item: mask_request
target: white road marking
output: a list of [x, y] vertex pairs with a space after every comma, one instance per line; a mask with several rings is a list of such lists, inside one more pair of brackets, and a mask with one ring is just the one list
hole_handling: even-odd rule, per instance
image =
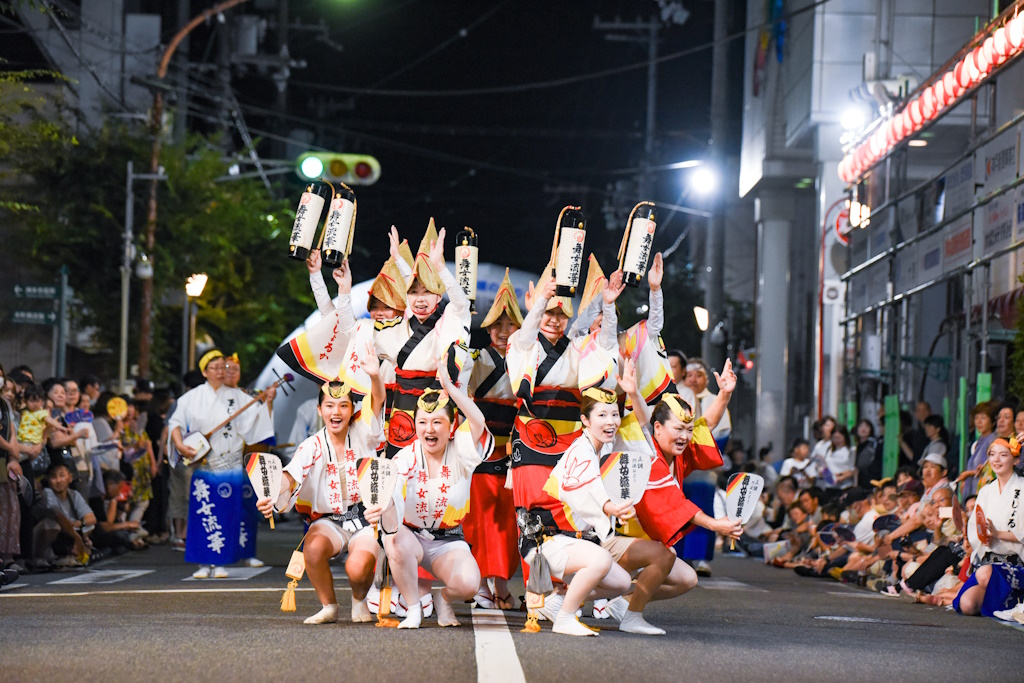
[[847, 597], [879, 599], [886, 599], [886, 596], [864, 591], [827, 591], [827, 594], [832, 595]]
[[266, 566], [257, 568], [247, 567], [227, 567], [228, 577], [224, 579], [194, 579], [191, 575], [181, 580], [183, 581], [190, 581], [217, 582], [229, 580], [233, 580], [238, 581], [250, 579], [272, 569]]
[[502, 611], [473, 608], [472, 619], [474, 633], [478, 683], [525, 683], [525, 678], [508, 625]]
[[713, 590], [727, 590], [757, 592], [769, 592], [767, 591], [733, 579], [725, 578], [699, 578], [697, 586], [703, 588]]
[[[261, 588], [206, 588], [184, 589], [143, 589], [82, 591], [74, 592], [14, 593], [7, 595], [0, 594], [0, 599], [19, 598], [49, 598], [53, 597], [60, 598], [85, 596], [102, 595], [162, 594], [233, 593], [273, 592], [282, 593], [284, 589], [279, 587], [274, 588], [265, 587]], [[299, 587], [294, 590], [300, 592], [313, 592], [313, 587]], [[336, 590], [352, 590], [346, 587], [337, 587]]]
[[86, 572], [47, 582], [49, 584], [110, 584], [120, 582], [128, 579], [137, 578], [154, 572], [154, 570], [87, 570]]

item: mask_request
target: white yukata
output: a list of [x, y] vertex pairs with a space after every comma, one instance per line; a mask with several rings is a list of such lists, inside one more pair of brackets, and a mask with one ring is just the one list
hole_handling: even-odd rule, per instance
[[[1024, 483], [1024, 478], [1014, 472], [1000, 492], [998, 480], [993, 481], [981, 488], [977, 495], [975, 512], [970, 517], [967, 528], [967, 533], [973, 550], [971, 558], [974, 565], [984, 564], [985, 554], [992, 553], [998, 555], [1016, 555], [1024, 559]], [[1013, 542], [991, 538], [989, 546], [982, 544], [977, 534], [977, 511], [979, 507], [997, 531], [1011, 531], [1018, 541]]]
[[440, 305], [422, 324], [408, 309], [405, 317], [376, 323], [374, 339], [377, 353], [382, 362], [386, 361], [394, 368], [396, 388], [394, 399], [388, 419], [388, 451], [393, 455], [401, 448], [408, 446], [415, 437], [413, 416], [418, 398], [426, 389], [441, 389], [436, 379], [437, 361], [452, 344], [468, 341], [471, 321], [469, 300], [446, 266], [438, 274], [446, 289], [450, 301], [442, 309]]
[[470, 509], [470, 491], [474, 470], [494, 450], [494, 437], [486, 428], [478, 441], [474, 441], [468, 420], [457, 428], [454, 437], [448, 442], [437, 477], [430, 478], [426, 458], [418, 440], [398, 452], [394, 458], [400, 482], [404, 482], [404, 498], [398, 502], [398, 508], [406, 526], [412, 530], [424, 549], [424, 557], [421, 564], [429, 573], [432, 561], [445, 553], [458, 548], [469, 551], [469, 545], [464, 541], [460, 524]]
[[[255, 556], [258, 514], [255, 510], [255, 497], [244, 470], [243, 449], [246, 442], [257, 443], [274, 436], [273, 425], [267, 406], [261, 403], [251, 407], [209, 437], [211, 451], [196, 464], [190, 485], [188, 525], [185, 562], [221, 566]], [[223, 386], [215, 391], [207, 382], [180, 396], [174, 413], [168, 419], [168, 433], [179, 427], [182, 437], [193, 431], [207, 433], [252, 400], [243, 390]], [[179, 455], [171, 442], [168, 449], [175, 464]]]
[[383, 439], [383, 426], [378, 416], [372, 416], [370, 420], [352, 419], [346, 435], [344, 450], [340, 452], [335, 448], [325, 427], [301, 443], [284, 471], [295, 481], [290, 490], [282, 491], [275, 507], [281, 513], [293, 508], [310, 524], [310, 528], [326, 525], [328, 534], [341, 538], [344, 547], [354, 534], [371, 530], [364, 517], [365, 510], [358, 490], [357, 465], [359, 460], [376, 456], [377, 449]]

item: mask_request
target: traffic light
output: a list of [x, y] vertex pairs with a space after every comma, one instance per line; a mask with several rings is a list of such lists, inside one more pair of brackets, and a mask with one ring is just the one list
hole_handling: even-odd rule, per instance
[[331, 182], [340, 182], [349, 185], [372, 185], [379, 179], [381, 172], [380, 164], [377, 159], [369, 155], [322, 152], [305, 152], [296, 159], [296, 173], [304, 181], [322, 178]]
[[746, 374], [754, 369], [757, 353], [755, 346], [747, 349], [741, 349], [738, 353], [736, 366], [737, 364], [740, 374]]

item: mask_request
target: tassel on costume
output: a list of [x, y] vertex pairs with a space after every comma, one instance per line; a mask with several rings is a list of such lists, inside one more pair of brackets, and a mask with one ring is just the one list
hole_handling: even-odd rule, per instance
[[296, 612], [296, 607], [295, 589], [299, 583], [294, 578], [288, 585], [281, 599], [281, 611], [286, 612]]
[[[396, 619], [387, 617], [390, 613], [392, 589], [390, 585], [389, 566], [384, 566], [384, 584], [380, 590], [377, 627], [382, 628], [397, 628], [400, 622]], [[386, 558], [382, 561], [387, 562]]]
[[541, 631], [541, 628], [538, 622], [538, 613], [534, 610], [528, 610], [528, 617], [521, 632], [528, 633], [536, 633]]

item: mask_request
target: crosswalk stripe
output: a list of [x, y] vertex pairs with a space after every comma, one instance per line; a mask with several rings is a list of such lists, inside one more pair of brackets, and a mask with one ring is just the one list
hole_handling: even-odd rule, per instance
[[715, 590], [749, 591], [750, 592], [769, 592], [764, 589], [758, 588], [742, 582], [733, 579], [721, 577], [713, 578], [702, 578], [698, 580], [698, 586], [706, 589]]
[[154, 572], [156, 570], [88, 570], [82, 573], [47, 582], [49, 584], [56, 584], [60, 585], [73, 584], [109, 584], [116, 583], [130, 579], [137, 578]]
[[471, 613], [474, 633], [478, 683], [525, 683], [525, 678], [503, 610], [474, 608]]
[[232, 580], [237, 581], [248, 580], [257, 576], [267, 571], [272, 568], [267, 566], [255, 568], [251, 567], [228, 567], [228, 577], [221, 579], [196, 579], [191, 576], [186, 577], [181, 581], [230, 581]]

